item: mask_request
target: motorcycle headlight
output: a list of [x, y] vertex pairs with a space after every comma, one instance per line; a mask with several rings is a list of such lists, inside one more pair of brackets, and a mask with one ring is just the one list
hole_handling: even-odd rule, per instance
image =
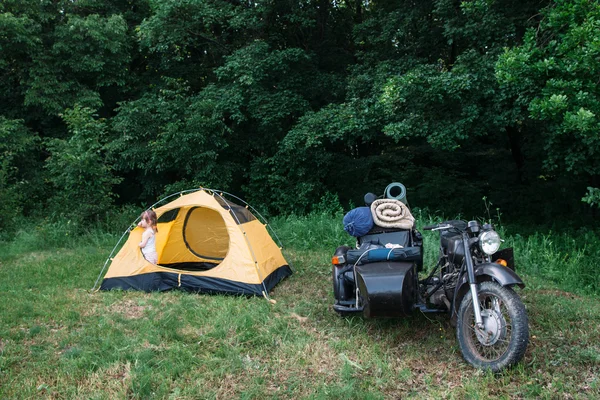
[[481, 233], [479, 237], [479, 244], [482, 251], [487, 254], [491, 255], [498, 251], [499, 247], [500, 247], [501, 241], [500, 237], [497, 232], [493, 231], [486, 231]]

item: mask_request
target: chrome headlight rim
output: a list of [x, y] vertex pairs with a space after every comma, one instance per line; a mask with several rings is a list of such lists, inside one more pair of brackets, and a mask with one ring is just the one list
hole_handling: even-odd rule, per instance
[[492, 230], [482, 232], [479, 236], [479, 247], [484, 253], [488, 255], [492, 255], [498, 251], [500, 247], [501, 243], [501, 239], [498, 233]]

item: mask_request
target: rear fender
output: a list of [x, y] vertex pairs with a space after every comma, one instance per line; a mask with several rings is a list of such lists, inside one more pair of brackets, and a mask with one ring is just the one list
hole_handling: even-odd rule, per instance
[[[347, 281], [344, 277], [351, 269], [347, 264], [341, 265], [332, 265], [332, 275], [333, 283], [334, 297], [336, 301], [344, 301], [354, 296], [353, 292], [353, 288], [349, 285]], [[335, 250], [334, 256], [345, 256], [350, 247], [346, 246], [340, 246]]]
[[[494, 281], [498, 283], [502, 286], [518, 286], [523, 289], [525, 285], [522, 280], [513, 270], [496, 263], [484, 263], [476, 266], [475, 271], [475, 276], [477, 283], [485, 281]], [[466, 272], [459, 280], [455, 293], [456, 293], [453, 303], [453, 307], [452, 318], [455, 318], [462, 299], [465, 294], [469, 292], [470, 288]]]

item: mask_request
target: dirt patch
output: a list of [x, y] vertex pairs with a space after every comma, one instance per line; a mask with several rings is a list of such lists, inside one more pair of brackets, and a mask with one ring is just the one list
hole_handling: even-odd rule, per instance
[[124, 300], [124, 301], [112, 304], [109, 309], [110, 312], [117, 313], [122, 315], [128, 319], [138, 319], [143, 317], [145, 310], [153, 309], [151, 305], [140, 305], [136, 304], [133, 300]]
[[162, 343], [158, 345], [152, 344], [147, 340], [143, 340], [145, 341], [140, 344], [141, 348], [155, 350], [155, 351], [159, 351], [164, 350], [169, 348], [169, 345], [167, 344], [162, 344]]
[[309, 317], [305, 317], [299, 316], [299, 315], [295, 313], [291, 313], [290, 316], [290, 317], [295, 319], [299, 321], [297, 322], [303, 323], [307, 322], [308, 318]]
[[127, 398], [126, 394], [131, 385], [131, 362], [117, 362], [106, 368], [100, 369], [77, 382], [80, 398], [90, 398], [93, 394], [102, 393], [109, 398]]
[[537, 290], [533, 293], [540, 294], [554, 297], [555, 296], [562, 297], [570, 299], [582, 299], [582, 297], [571, 293], [555, 289], [543, 289], [541, 290]]
[[194, 338], [198, 338], [204, 336], [206, 333], [206, 331], [197, 327], [189, 325], [187, 325], [182, 327], [179, 331], [182, 336]]
[[100, 315], [100, 314], [98, 311], [98, 306], [93, 306], [82, 310], [80, 314], [81, 314], [82, 317], [90, 317]]
[[38, 252], [34, 252], [28, 253], [23, 255], [20, 259], [21, 262], [30, 263], [36, 263], [45, 261], [53, 255], [53, 251], [36, 251]]

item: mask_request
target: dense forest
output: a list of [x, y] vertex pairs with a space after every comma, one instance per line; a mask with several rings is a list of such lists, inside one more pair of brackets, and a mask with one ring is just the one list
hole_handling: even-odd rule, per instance
[[404, 182], [411, 205], [465, 217], [498, 208], [506, 219], [540, 224], [559, 219], [579, 223], [596, 219], [594, 208], [600, 201], [600, 7], [596, 0], [393, 0], [267, 0], [263, 1], [207, 0], [3, 0], [0, 6], [0, 229], [11, 231], [21, 218], [64, 217], [84, 221], [124, 205], [148, 206], [167, 193], [201, 186], [233, 192], [272, 214], [309, 212], [330, 207], [358, 205], [367, 190], [381, 194], [390, 181]]

